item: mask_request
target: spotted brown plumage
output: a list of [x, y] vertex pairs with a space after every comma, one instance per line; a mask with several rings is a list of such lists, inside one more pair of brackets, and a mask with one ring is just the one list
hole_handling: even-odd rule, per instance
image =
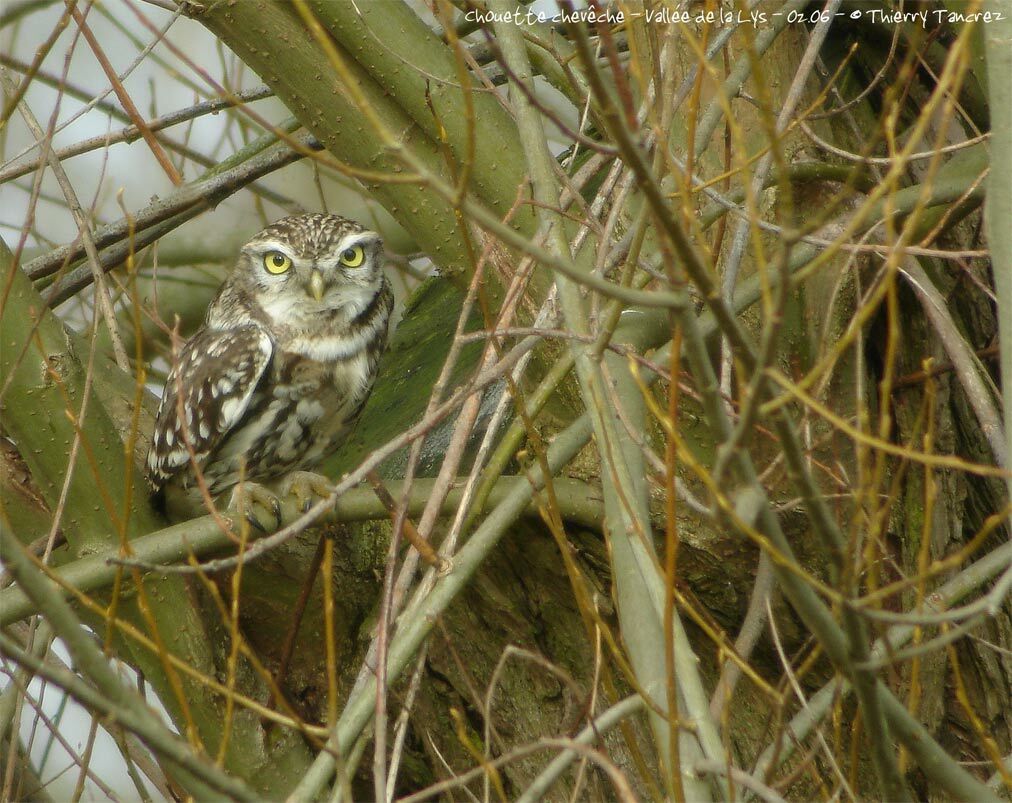
[[209, 308], [203, 325], [177, 352], [165, 387], [147, 460], [148, 477], [174, 517], [198, 513], [204, 505], [198, 475], [213, 498], [224, 493], [242, 479], [266, 483], [296, 471], [311, 469], [338, 447], [368, 397], [387, 338], [393, 295], [382, 270], [382, 244], [378, 235], [337, 215], [313, 214], [282, 219], [263, 230], [242, 248], [238, 262]]

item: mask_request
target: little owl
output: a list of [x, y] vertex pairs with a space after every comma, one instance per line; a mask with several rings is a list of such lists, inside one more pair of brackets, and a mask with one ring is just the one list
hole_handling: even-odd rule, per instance
[[382, 244], [378, 235], [338, 215], [311, 214], [285, 218], [265, 228], [243, 247], [236, 266], [209, 307], [203, 326], [183, 345], [167, 379], [147, 460], [148, 476], [171, 517], [180, 518], [206, 511], [206, 497], [216, 497], [248, 479], [251, 498], [278, 511], [277, 497], [258, 484], [284, 478], [283, 490], [304, 497], [325, 492], [323, 477], [306, 473], [338, 447], [367, 399], [376, 374], [378, 360], [386, 345], [393, 295], [382, 269]]

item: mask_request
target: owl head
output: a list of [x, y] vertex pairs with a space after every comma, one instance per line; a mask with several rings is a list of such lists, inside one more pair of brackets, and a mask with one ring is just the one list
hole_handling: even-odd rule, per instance
[[317, 320], [321, 314], [345, 311], [350, 318], [366, 307], [380, 289], [383, 281], [382, 262], [382, 242], [379, 235], [346, 218], [331, 214], [309, 214], [284, 218], [272, 224], [253, 237], [242, 249], [237, 265], [228, 283], [243, 289], [272, 320], [289, 324]]

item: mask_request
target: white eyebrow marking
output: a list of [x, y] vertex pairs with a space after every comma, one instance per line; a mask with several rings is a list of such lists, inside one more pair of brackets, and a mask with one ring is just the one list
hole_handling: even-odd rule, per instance
[[279, 251], [293, 259], [296, 257], [295, 252], [291, 249], [290, 244], [271, 238], [272, 239], [254, 240], [246, 244], [242, 249], [251, 253], [259, 255], [272, 251]]

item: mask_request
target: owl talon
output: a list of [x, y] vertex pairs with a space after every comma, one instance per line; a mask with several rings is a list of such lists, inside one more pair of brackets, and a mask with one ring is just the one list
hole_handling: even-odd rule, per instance
[[254, 506], [260, 507], [264, 511], [273, 516], [275, 520], [275, 529], [280, 529], [283, 524], [281, 501], [277, 495], [265, 486], [251, 482], [247, 482], [235, 487], [229, 505], [230, 509], [242, 514], [250, 524], [262, 533], [266, 534], [268, 530], [257, 515], [253, 511]]
[[283, 496], [293, 496], [300, 510], [305, 514], [312, 507], [315, 502], [329, 497], [333, 487], [330, 482], [325, 476], [311, 472], [303, 471], [297, 471], [291, 473], [283, 482], [281, 486], [281, 492]]

